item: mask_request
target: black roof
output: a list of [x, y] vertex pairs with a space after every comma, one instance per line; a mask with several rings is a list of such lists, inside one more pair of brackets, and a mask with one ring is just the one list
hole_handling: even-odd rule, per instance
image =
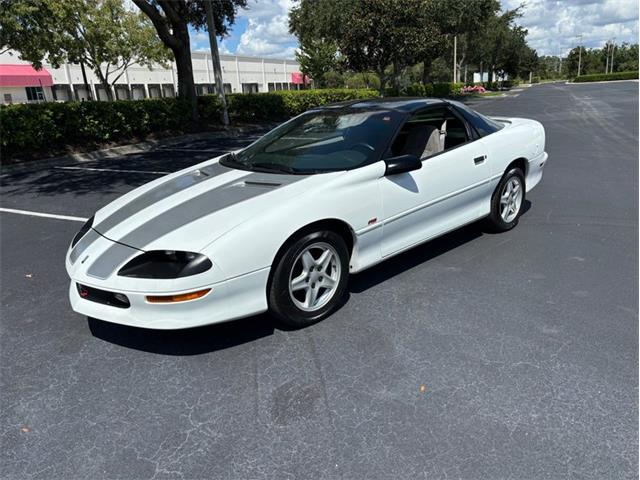
[[436, 98], [414, 97], [385, 97], [383, 98], [377, 98], [357, 100], [351, 100], [332, 104], [319, 107], [319, 109], [337, 109], [342, 108], [365, 109], [378, 109], [382, 108], [392, 110], [411, 113], [427, 106], [448, 104], [446, 100]]

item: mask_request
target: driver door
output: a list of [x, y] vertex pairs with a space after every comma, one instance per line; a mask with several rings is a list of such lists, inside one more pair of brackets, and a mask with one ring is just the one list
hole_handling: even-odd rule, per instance
[[392, 145], [390, 155], [414, 154], [422, 158], [423, 165], [421, 169], [405, 173], [383, 177], [379, 180], [384, 220], [381, 251], [383, 257], [389, 256], [479, 218], [481, 202], [489, 195], [489, 180], [491, 176], [486, 147], [457, 112], [445, 106], [429, 108], [415, 114], [408, 119]]

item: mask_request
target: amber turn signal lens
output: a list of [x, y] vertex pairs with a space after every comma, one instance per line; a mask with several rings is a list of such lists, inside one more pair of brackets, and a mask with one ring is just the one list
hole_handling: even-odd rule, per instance
[[181, 302], [198, 299], [206, 295], [206, 294], [212, 289], [209, 288], [201, 290], [184, 294], [177, 295], [161, 296], [146, 296], [147, 302], [152, 303], [172, 303]]

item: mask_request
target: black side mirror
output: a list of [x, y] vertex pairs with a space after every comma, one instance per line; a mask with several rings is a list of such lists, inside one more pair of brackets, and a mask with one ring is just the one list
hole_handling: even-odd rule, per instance
[[385, 176], [393, 175], [416, 170], [422, 168], [422, 162], [416, 155], [406, 154], [407, 155], [402, 155], [385, 159], [386, 167]]

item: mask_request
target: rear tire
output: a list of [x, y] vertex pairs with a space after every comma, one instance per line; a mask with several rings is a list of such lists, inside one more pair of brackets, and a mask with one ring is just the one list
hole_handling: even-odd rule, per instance
[[293, 240], [284, 252], [276, 261], [268, 296], [270, 311], [280, 320], [287, 325], [296, 328], [301, 328], [317, 322], [331, 314], [341, 303], [346, 291], [349, 269], [349, 253], [344, 239], [335, 232], [326, 230], [305, 234]]
[[504, 175], [498, 184], [492, 196], [491, 203], [491, 212], [487, 219], [489, 227], [492, 231], [499, 232], [507, 231], [515, 227], [518, 223], [523, 207], [525, 199], [525, 179], [522, 170], [518, 168], [512, 168]]

